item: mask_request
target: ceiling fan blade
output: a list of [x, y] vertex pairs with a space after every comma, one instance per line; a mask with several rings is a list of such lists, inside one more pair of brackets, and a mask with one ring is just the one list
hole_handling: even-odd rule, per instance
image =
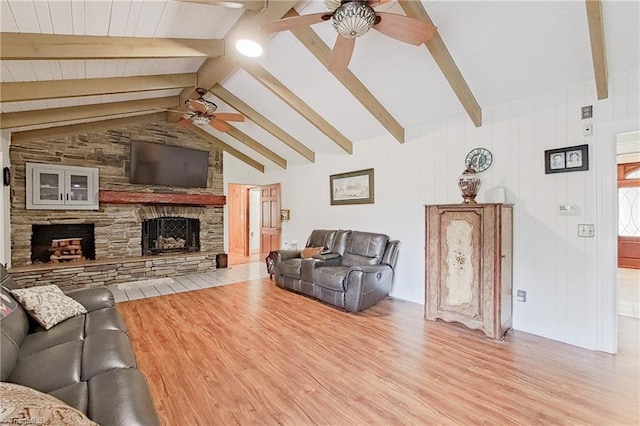
[[328, 68], [329, 71], [334, 71], [346, 69], [350, 61], [355, 45], [355, 38], [346, 38], [338, 35], [329, 59]]
[[227, 132], [231, 130], [231, 128], [228, 124], [223, 121], [218, 120], [215, 118], [211, 118], [209, 124], [214, 128], [218, 130], [223, 132]]
[[176, 122], [177, 125], [182, 126], [189, 126], [192, 124], [191, 120], [186, 118], [183, 118]]
[[272, 32], [277, 32], [287, 30], [307, 25], [313, 25], [329, 19], [331, 15], [324, 12], [322, 13], [318, 13], [306, 15], [302, 15], [278, 20], [261, 24], [260, 29], [265, 32], [271, 33]]
[[376, 14], [382, 19], [373, 28], [386, 35], [395, 39], [414, 45], [419, 45], [432, 38], [435, 33], [436, 29], [433, 25], [419, 20], [402, 15], [381, 12]]
[[245, 118], [242, 114], [232, 113], [216, 113], [214, 117], [215, 119], [227, 121], [241, 122], [245, 122]]

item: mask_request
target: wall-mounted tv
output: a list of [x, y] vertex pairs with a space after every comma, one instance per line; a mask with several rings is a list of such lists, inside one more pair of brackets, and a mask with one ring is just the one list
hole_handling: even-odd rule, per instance
[[199, 150], [142, 141], [131, 141], [130, 169], [130, 183], [140, 184], [185, 187], [200, 187], [205, 188], [207, 184], [208, 160], [208, 152]]

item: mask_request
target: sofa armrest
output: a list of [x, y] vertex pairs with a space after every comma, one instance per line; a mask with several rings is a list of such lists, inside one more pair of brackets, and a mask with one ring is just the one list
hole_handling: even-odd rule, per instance
[[284, 261], [289, 259], [296, 258], [300, 258], [301, 256], [301, 250], [277, 250], [276, 253], [276, 260], [275, 258], [276, 263]]
[[83, 289], [71, 291], [65, 294], [72, 298], [85, 307], [85, 309], [89, 312], [108, 307], [113, 307], [115, 304], [114, 296], [110, 290], [106, 288], [93, 288], [89, 289]]
[[388, 295], [391, 289], [393, 277], [393, 269], [388, 265], [382, 263], [377, 265], [371, 265], [353, 266], [347, 272], [345, 283], [346, 294], [345, 295], [345, 308], [347, 311], [356, 312], [371, 306]]

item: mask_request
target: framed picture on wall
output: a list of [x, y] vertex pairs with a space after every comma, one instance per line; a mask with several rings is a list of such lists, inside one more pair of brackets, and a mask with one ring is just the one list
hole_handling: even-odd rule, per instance
[[588, 144], [581, 145], [555, 149], [545, 151], [545, 174], [561, 173], [568, 172], [589, 170]]
[[330, 195], [331, 205], [362, 204], [374, 203], [374, 168], [332, 175], [330, 177]]

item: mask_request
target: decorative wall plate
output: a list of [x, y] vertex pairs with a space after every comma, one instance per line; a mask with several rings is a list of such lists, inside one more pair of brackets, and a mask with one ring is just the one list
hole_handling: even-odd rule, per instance
[[488, 169], [492, 165], [493, 161], [493, 155], [488, 149], [484, 148], [474, 148], [468, 153], [466, 157], [465, 162], [466, 167], [471, 168], [476, 172], [482, 172]]

